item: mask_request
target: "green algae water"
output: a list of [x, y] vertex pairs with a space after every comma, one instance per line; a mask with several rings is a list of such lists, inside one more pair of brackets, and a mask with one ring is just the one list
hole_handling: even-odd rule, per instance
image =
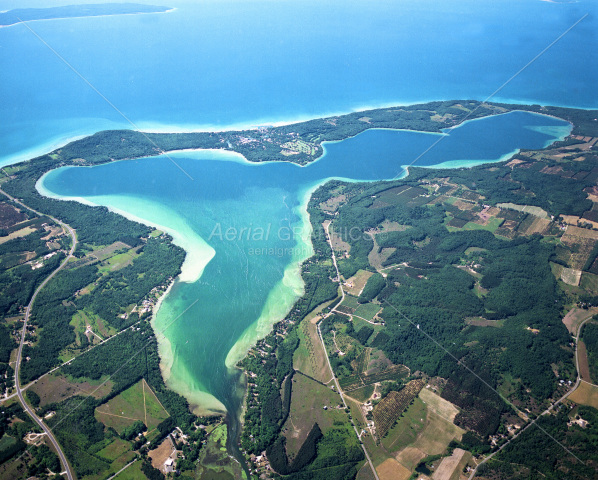
[[[303, 291], [299, 263], [311, 255], [309, 220], [305, 208], [311, 189], [331, 178], [369, 181], [393, 178], [438, 139], [440, 135], [407, 131], [369, 130], [355, 137], [325, 145], [325, 156], [305, 167], [285, 162], [254, 164], [243, 161], [238, 155], [215, 151], [179, 152], [170, 155], [195, 180], [190, 180], [164, 156], [117, 162], [93, 167], [64, 167], [48, 173], [39, 184], [40, 191], [48, 195], [108, 206], [123, 214], [167, 230], [188, 253], [182, 272], [161, 304], [153, 325], [158, 337], [164, 377], [169, 386], [186, 397], [199, 413], [228, 412], [232, 438], [238, 434], [238, 419], [243, 393], [239, 370], [233, 368], [252, 345], [270, 331], [272, 324], [283, 318]], [[562, 120], [523, 112], [514, 112], [469, 122], [446, 132], [444, 139], [417, 161], [416, 166], [446, 165], [456, 167], [501, 160], [521, 148], [540, 148], [569, 134], [571, 126]]]

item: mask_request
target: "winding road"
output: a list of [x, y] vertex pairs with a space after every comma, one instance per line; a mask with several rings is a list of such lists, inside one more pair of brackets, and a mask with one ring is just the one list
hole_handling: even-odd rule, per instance
[[0, 192], [12, 201], [40, 216], [46, 216], [62, 227], [64, 231], [68, 232], [72, 240], [72, 245], [68, 254], [61, 264], [41, 283], [35, 291], [26, 309], [17, 356], [15, 368], [15, 384], [18, 398], [24, 409], [45, 433], [56, 451], [60, 459], [63, 471], [61, 473], [67, 475], [68, 480], [74, 480], [74, 475], [66, 457], [60, 445], [52, 432], [38, 416], [25, 400], [20, 383], [20, 368], [22, 360], [22, 354], [28, 323], [33, 305], [38, 294], [45, 286], [67, 263], [72, 257], [77, 245], [77, 241], [76, 232], [68, 225], [53, 217], [41, 213], [29, 207], [0, 189]]

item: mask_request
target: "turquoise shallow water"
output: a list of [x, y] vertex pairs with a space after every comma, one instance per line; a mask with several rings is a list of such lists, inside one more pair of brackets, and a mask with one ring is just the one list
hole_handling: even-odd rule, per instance
[[[177, 241], [192, 252], [194, 260], [185, 266], [184, 281], [176, 282], [154, 321], [158, 333], [193, 302], [199, 301], [165, 331], [160, 343], [168, 384], [204, 408], [237, 411], [239, 406], [238, 375], [229, 369], [255, 340], [266, 333], [274, 321], [281, 318], [302, 291], [296, 263], [310, 254], [310, 245], [300, 238], [305, 219], [301, 216], [306, 191], [329, 178], [374, 180], [393, 178], [438, 139], [439, 135], [405, 131], [369, 130], [353, 138], [327, 144], [322, 158], [306, 167], [285, 163], [250, 164], [223, 152], [176, 153], [176, 161], [196, 180], [190, 181], [165, 156], [113, 163], [90, 168], [70, 167], [55, 170], [44, 178], [43, 189], [61, 197], [81, 197], [91, 202], [110, 206], [178, 232]], [[483, 161], [496, 161], [520, 148], [537, 148], [569, 133], [571, 125], [553, 118], [519, 111], [467, 123], [450, 131], [433, 149], [417, 161], [418, 167], [450, 162], [454, 166]], [[195, 279], [202, 268], [201, 258], [210, 259], [200, 279]]]

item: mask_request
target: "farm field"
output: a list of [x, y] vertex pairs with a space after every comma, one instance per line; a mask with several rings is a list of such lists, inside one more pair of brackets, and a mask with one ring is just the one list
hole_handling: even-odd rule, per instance
[[577, 355], [579, 363], [579, 374], [581, 379], [589, 383], [593, 383], [590, 374], [587, 351], [585, 344], [582, 340], [579, 340], [577, 347]]
[[[341, 306], [349, 308], [353, 310], [357, 309], [359, 306], [359, 304], [357, 300], [357, 297], [350, 294], [346, 295], [345, 296], [345, 297], [341, 305]], [[346, 286], [345, 289], [346, 291]]]
[[356, 310], [354, 314], [360, 317], [371, 321], [377, 313], [381, 310], [381, 306], [377, 304], [371, 303], [360, 304]]
[[427, 406], [431, 410], [443, 418], [452, 423], [459, 412], [459, 408], [441, 397], [429, 389], [424, 388], [419, 392], [419, 397]]
[[389, 452], [393, 452], [400, 451], [414, 442], [419, 434], [424, 428], [428, 412], [427, 406], [417, 397], [412, 404], [407, 409], [402, 416], [398, 419], [397, 424], [390, 429], [386, 437], [382, 438], [381, 443], [385, 450]]
[[420, 392], [424, 385], [423, 380], [411, 380], [400, 392], [392, 391], [374, 408], [373, 412], [377, 436], [381, 438], [385, 436], [398, 418]]
[[582, 381], [579, 385], [577, 389], [567, 398], [577, 404], [591, 406], [598, 409], [598, 387], [597, 387], [586, 382]]
[[422, 459], [429, 455], [435, 455], [442, 454], [446, 449], [451, 441], [455, 439], [460, 440], [466, 431], [448, 421], [429, 409], [423, 430], [412, 444], [397, 455], [397, 460], [412, 471]]
[[411, 471], [406, 468], [393, 458], [389, 458], [383, 462], [383, 463], [376, 467], [376, 471], [378, 475], [380, 480], [408, 480], [411, 476]]
[[376, 480], [376, 478], [374, 475], [368, 462], [366, 462], [359, 471], [356, 477], [356, 480]]
[[108, 402], [97, 407], [95, 413], [96, 418], [108, 427], [113, 427], [120, 435], [125, 428], [131, 425], [138, 420], [142, 421], [146, 425], [151, 432], [158, 424], [169, 416], [167, 412], [162, 406], [153, 392], [143, 378], [142, 380], [112, 399]]
[[[343, 288], [347, 293], [356, 297], [360, 294], [368, 280], [374, 273], [364, 270], [359, 270], [354, 276], [347, 279]], [[357, 304], [353, 307], [356, 308]], [[347, 298], [344, 299], [347, 300]]]
[[581, 323], [586, 319], [598, 313], [598, 308], [594, 307], [587, 309], [583, 309], [574, 307], [567, 313], [563, 319], [563, 322], [569, 332], [573, 335], [577, 335], [577, 331]]

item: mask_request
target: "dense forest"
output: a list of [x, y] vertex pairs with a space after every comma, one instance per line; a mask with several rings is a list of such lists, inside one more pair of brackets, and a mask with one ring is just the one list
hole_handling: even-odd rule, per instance
[[598, 384], [598, 324], [594, 323], [589, 323], [583, 327], [582, 339], [586, 347], [590, 374], [593, 384]]

